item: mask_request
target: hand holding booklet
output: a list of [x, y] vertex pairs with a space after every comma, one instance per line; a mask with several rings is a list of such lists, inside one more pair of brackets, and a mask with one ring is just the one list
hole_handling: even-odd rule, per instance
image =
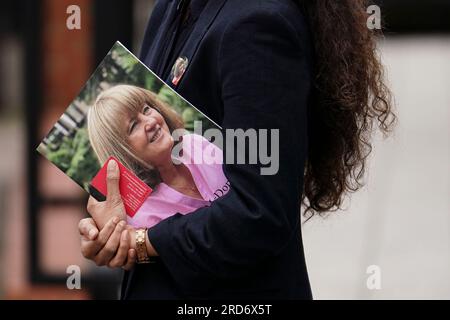
[[120, 175], [119, 182], [119, 189], [127, 215], [133, 217], [146, 199], [152, 193], [152, 189], [113, 157], [111, 156], [92, 180], [90, 185], [92, 192], [99, 192], [101, 197], [107, 195], [107, 169], [109, 161], [112, 160], [118, 162]]
[[149, 227], [174, 214], [187, 214], [214, 201], [228, 192], [230, 185], [222, 170], [222, 149], [194, 130], [198, 124], [204, 130], [219, 127], [162, 81], [121, 44], [117, 42], [112, 48], [76, 97], [36, 149], [99, 202], [107, 198], [107, 169], [109, 161], [114, 160], [119, 164], [119, 189], [126, 213], [128, 223], [134, 227]]

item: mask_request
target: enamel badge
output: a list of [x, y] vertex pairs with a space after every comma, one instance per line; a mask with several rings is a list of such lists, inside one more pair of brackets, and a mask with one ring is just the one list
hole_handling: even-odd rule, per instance
[[184, 56], [180, 57], [178, 57], [173, 66], [171, 72], [171, 80], [174, 85], [177, 85], [182, 77], [187, 67], [188, 63], [188, 58]]

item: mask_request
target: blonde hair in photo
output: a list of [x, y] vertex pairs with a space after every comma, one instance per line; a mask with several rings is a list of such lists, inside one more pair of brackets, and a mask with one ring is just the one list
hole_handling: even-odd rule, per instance
[[133, 116], [142, 111], [145, 104], [155, 109], [162, 115], [166, 122], [171, 133], [176, 129], [184, 127], [181, 117], [169, 106], [157, 98], [156, 94], [150, 91], [136, 86], [128, 85], [116, 85], [102, 92], [97, 98], [93, 106], [89, 108], [87, 116], [87, 125], [90, 143], [98, 159], [101, 166], [105, 163], [110, 156], [117, 158], [124, 166], [133, 171], [136, 175], [150, 186], [153, 187], [161, 181], [157, 170], [136, 155], [126, 140], [126, 131], [124, 130], [123, 121], [129, 116]]

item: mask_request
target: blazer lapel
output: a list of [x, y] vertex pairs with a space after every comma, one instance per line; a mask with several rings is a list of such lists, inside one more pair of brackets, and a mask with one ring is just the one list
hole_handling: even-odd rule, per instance
[[151, 43], [148, 49], [145, 57], [142, 57], [146, 65], [159, 76], [162, 77], [163, 68], [166, 62], [164, 58], [165, 52], [163, 52], [166, 43], [172, 35], [168, 34], [171, 25], [176, 16], [178, 9], [179, 0], [172, 0], [166, 2], [164, 7], [153, 9], [156, 11], [152, 14], [163, 14], [164, 16], [160, 21], [160, 25], [156, 26], [151, 25], [150, 28], [157, 28], [158, 31]]
[[[187, 65], [184, 72], [185, 75], [188, 70], [191, 62], [196, 53], [196, 52], [201, 41], [213, 22], [220, 10], [223, 6], [227, 0], [209, 0], [200, 15], [195, 24], [194, 28], [192, 32], [189, 36], [187, 40], [185, 45], [181, 51], [180, 56], [187, 58]], [[176, 85], [172, 83], [170, 68], [169, 67], [168, 74], [162, 76], [167, 84], [174, 88], [178, 85], [179, 86], [183, 78], [183, 76], [180, 80]]]

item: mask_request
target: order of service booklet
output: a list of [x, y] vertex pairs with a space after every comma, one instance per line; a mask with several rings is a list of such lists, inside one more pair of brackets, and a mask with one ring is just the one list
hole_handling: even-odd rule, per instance
[[[49, 160], [98, 201], [105, 201], [107, 194], [107, 165], [112, 158], [118, 163], [120, 175], [119, 188], [129, 223], [138, 227], [150, 227], [165, 218], [176, 213], [186, 214], [209, 204], [229, 191], [230, 186], [222, 170], [222, 162], [223, 156], [221, 147], [211, 142], [201, 134], [206, 130], [220, 130], [220, 127], [197, 109], [166, 84], [125, 47], [120, 42], [116, 42], [76, 97], [39, 145], [36, 150]], [[170, 179], [172, 181], [188, 181], [183, 185], [172, 185], [165, 182]], [[184, 172], [184, 179], [175, 179], [174, 174]], [[174, 165], [179, 169], [184, 165], [184, 170], [172, 170]], [[166, 176], [160, 172], [173, 172]], [[201, 131], [196, 130], [199, 125]]]

